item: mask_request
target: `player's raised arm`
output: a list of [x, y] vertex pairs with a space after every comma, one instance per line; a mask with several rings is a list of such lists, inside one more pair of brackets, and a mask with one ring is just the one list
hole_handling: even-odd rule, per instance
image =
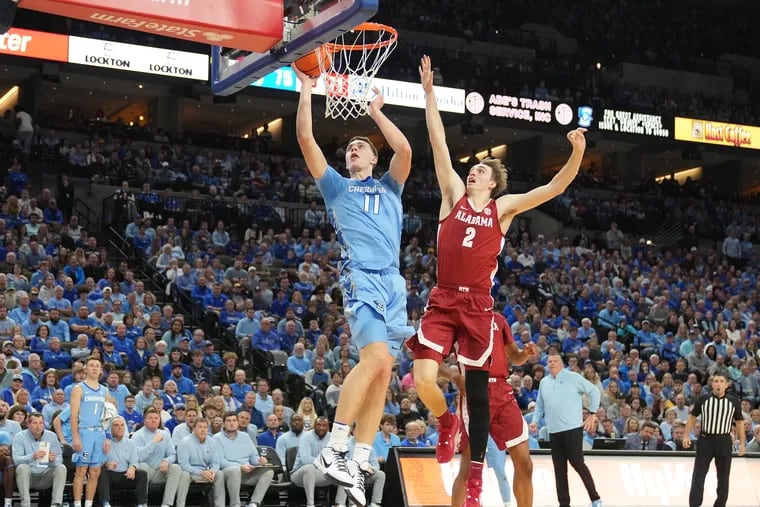
[[524, 194], [506, 195], [496, 199], [500, 217], [513, 216], [536, 207], [563, 193], [577, 175], [586, 148], [585, 129], [579, 128], [568, 133], [567, 138], [572, 146], [572, 152], [568, 160], [561, 170], [545, 185], [536, 188]]
[[453, 168], [448, 148], [446, 143], [445, 130], [438, 108], [433, 85], [433, 73], [429, 56], [425, 55], [422, 59], [419, 69], [421, 83], [426, 96], [426, 121], [433, 154], [435, 170], [442, 196], [443, 206], [441, 211], [442, 215], [446, 214], [443, 209], [448, 203], [449, 209], [466, 191], [466, 187]]
[[313, 120], [311, 100], [312, 96], [312, 90], [315, 80], [302, 72], [293, 65], [292, 68], [301, 83], [301, 91], [297, 113], [296, 122], [296, 130], [297, 140], [305, 160], [308, 171], [315, 179], [320, 179], [324, 173], [327, 167], [327, 161], [321, 149], [318, 145], [314, 137], [312, 124]]
[[384, 98], [379, 88], [373, 87], [376, 96], [369, 105], [369, 115], [375, 122], [394, 153], [389, 166], [389, 171], [393, 179], [398, 183], [403, 185], [407, 179], [411, 170], [412, 149], [407, 139], [398, 127], [381, 111], [384, 104]]

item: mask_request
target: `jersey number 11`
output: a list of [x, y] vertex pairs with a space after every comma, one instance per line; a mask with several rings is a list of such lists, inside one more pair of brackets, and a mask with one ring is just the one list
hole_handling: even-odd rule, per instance
[[379, 214], [380, 208], [380, 195], [378, 194], [370, 195], [365, 193], [364, 200], [364, 212], [368, 213]]

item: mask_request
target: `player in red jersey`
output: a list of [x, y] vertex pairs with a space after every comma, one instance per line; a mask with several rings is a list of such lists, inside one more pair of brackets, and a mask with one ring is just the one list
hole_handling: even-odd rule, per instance
[[429, 57], [423, 56], [419, 70], [423, 89], [426, 94], [426, 119], [433, 152], [435, 169], [442, 196], [438, 241], [438, 285], [432, 290], [418, 333], [407, 342], [415, 357], [415, 385], [424, 404], [439, 418], [440, 424], [437, 457], [439, 462], [448, 462], [454, 454], [454, 440], [461, 423], [448, 412], [444, 396], [437, 384], [438, 367], [444, 355], [454, 348], [459, 362], [465, 366], [467, 404], [470, 415], [468, 426], [472, 459], [467, 486], [466, 507], [480, 507], [480, 492], [482, 488], [482, 468], [489, 428], [489, 404], [487, 395], [489, 359], [493, 348], [492, 325], [493, 300], [490, 293], [505, 235], [513, 218], [518, 214], [536, 207], [561, 194], [577, 175], [585, 149], [585, 129], [572, 130], [567, 136], [573, 148], [569, 161], [549, 183], [524, 194], [506, 195], [493, 199], [506, 189], [506, 168], [499, 160], [485, 160], [471, 167], [465, 184], [454, 171], [445, 138], [445, 131], [437, 106], [433, 85], [433, 74]]
[[[500, 451], [507, 449], [513, 462], [514, 470], [513, 484], [517, 507], [533, 507], [532, 464], [528, 443], [529, 433], [527, 424], [518, 405], [508, 379], [509, 375], [508, 359], [515, 365], [520, 365], [539, 354], [535, 343], [528, 343], [522, 351], [516, 346], [510, 327], [503, 315], [494, 312], [493, 328], [494, 334], [492, 359], [489, 371], [488, 395], [490, 407], [490, 434]], [[465, 485], [469, 471], [471, 458], [467, 434], [463, 430], [460, 444], [461, 458], [459, 472], [454, 482], [451, 507], [461, 507], [464, 501], [466, 490]], [[451, 378], [456, 381], [461, 391], [465, 386], [461, 375], [453, 375], [442, 363], [439, 375], [447, 378]], [[460, 411], [462, 419], [466, 424], [468, 417], [466, 405], [460, 396]]]

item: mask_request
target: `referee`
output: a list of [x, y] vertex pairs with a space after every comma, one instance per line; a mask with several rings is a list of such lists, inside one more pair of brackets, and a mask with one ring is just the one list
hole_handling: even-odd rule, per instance
[[689, 507], [700, 507], [703, 500], [704, 483], [711, 461], [715, 459], [717, 475], [717, 498], [713, 507], [725, 507], [729, 492], [729, 479], [733, 446], [733, 440], [731, 434], [732, 425], [736, 422], [740, 445], [738, 453], [741, 457], [745, 452], [745, 431], [739, 399], [727, 395], [728, 375], [727, 369], [721, 368], [714, 373], [711, 380], [712, 394], [699, 398], [693, 407], [686, 425], [683, 447], [688, 449], [691, 445], [690, 434], [696, 423], [697, 417], [702, 416], [702, 420], [689, 497]]

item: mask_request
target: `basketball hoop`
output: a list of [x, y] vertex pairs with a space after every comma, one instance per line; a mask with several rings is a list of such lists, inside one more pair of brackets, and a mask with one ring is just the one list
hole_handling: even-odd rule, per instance
[[376, 23], [366, 22], [339, 36], [335, 41], [325, 44], [315, 51], [320, 52], [318, 59], [326, 94], [326, 104], [325, 117], [335, 119], [357, 118], [367, 114], [372, 81], [381, 66], [396, 47], [398, 35], [397, 30], [389, 26]]

